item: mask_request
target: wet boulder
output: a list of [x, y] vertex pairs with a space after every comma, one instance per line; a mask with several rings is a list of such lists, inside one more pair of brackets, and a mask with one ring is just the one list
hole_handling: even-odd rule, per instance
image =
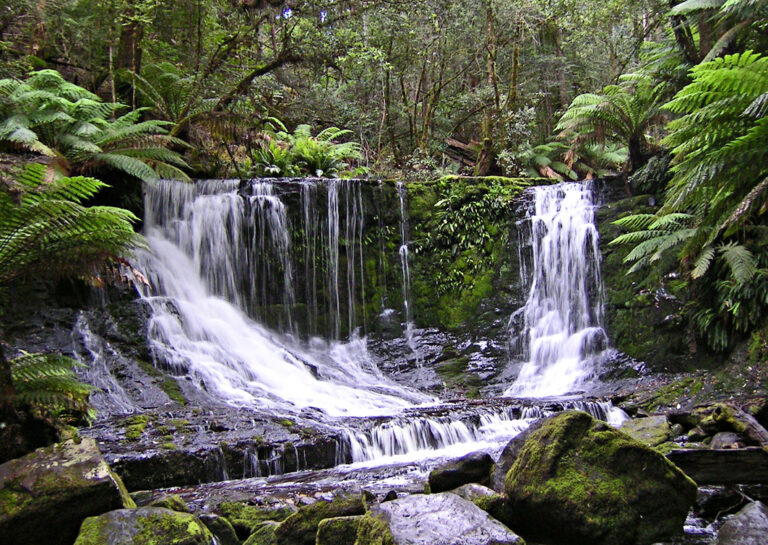
[[96, 517], [88, 517], [83, 523], [75, 545], [152, 545], [162, 544], [187, 545], [209, 545], [214, 542], [213, 536], [206, 526], [196, 517], [188, 513], [182, 513], [159, 507], [144, 507], [135, 509], [123, 509], [112, 511]]
[[251, 505], [240, 502], [222, 502], [218, 507], [218, 511], [233, 527], [239, 539], [244, 540], [248, 538], [252, 533], [266, 521], [281, 521], [285, 519], [293, 513], [291, 509], [284, 507], [276, 508], [272, 507]]
[[435, 469], [429, 475], [428, 480], [431, 492], [445, 492], [469, 483], [489, 484], [491, 470], [493, 466], [493, 459], [486, 453], [479, 452], [469, 454], [457, 460], [446, 463]]
[[652, 447], [656, 447], [668, 441], [671, 435], [671, 429], [666, 416], [650, 416], [638, 418], [629, 419], [624, 422], [621, 427], [621, 431], [638, 441]]
[[503, 450], [499, 458], [492, 468], [490, 487], [498, 492], [502, 492], [504, 488], [504, 483], [506, 475], [514, 463], [528, 438], [531, 434], [542, 426], [546, 419], [542, 418], [535, 421], [527, 428], [509, 441]]
[[697, 485], [663, 456], [645, 445], [582, 412], [569, 411], [551, 418], [529, 437], [506, 478], [505, 487], [507, 523], [527, 539], [559, 545], [643, 545], [682, 533], [685, 517], [696, 499]]
[[451, 493], [440, 493], [425, 495], [412, 495], [371, 507], [372, 516], [385, 523], [388, 532], [381, 532], [382, 542], [386, 544], [389, 533], [395, 545], [523, 545], [524, 541], [508, 528], [471, 502]]
[[118, 476], [110, 469], [92, 438], [79, 441], [72, 440], [40, 449], [23, 457], [0, 465], [0, 534], [4, 545], [15, 545], [44, 543], [53, 545], [62, 544], [70, 545], [74, 541], [83, 519], [115, 509], [135, 506]]
[[277, 538], [275, 534], [276, 530], [279, 525], [279, 523], [272, 521], [265, 521], [254, 529], [254, 531], [250, 536], [242, 545], [277, 545]]
[[355, 545], [357, 537], [358, 527], [362, 516], [350, 516], [325, 519], [319, 523], [316, 536], [316, 545]]
[[238, 538], [234, 529], [230, 523], [224, 518], [214, 514], [201, 514], [198, 517], [218, 540], [219, 545], [240, 545], [241, 542]]
[[768, 508], [760, 502], [752, 502], [727, 520], [719, 530], [717, 539], [714, 545], [765, 545], [768, 534]]
[[362, 495], [339, 496], [332, 501], [320, 501], [301, 508], [283, 521], [275, 530], [276, 545], [315, 545], [316, 536], [320, 522], [325, 519], [361, 515], [365, 513], [366, 509]]
[[163, 496], [149, 503], [151, 507], [159, 507], [168, 509], [174, 511], [186, 513], [189, 513], [190, 511], [187, 505], [181, 497], [175, 494]]
[[499, 496], [493, 490], [485, 486], [475, 483], [469, 483], [449, 491], [449, 492], [457, 495], [466, 500], [474, 502], [479, 499]]

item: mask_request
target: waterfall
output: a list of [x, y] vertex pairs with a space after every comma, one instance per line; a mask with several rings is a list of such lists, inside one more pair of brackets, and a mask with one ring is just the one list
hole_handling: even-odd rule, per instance
[[409, 257], [408, 234], [408, 220], [405, 202], [405, 188], [403, 182], [397, 182], [397, 186], [400, 208], [400, 219], [401, 245], [399, 249], [399, 253], [401, 262], [402, 280], [402, 292], [404, 311], [405, 326], [404, 333], [407, 345], [416, 356], [418, 363], [421, 359], [416, 340], [414, 336], [414, 326], [413, 311], [411, 307], [411, 297], [410, 288], [411, 284], [410, 275]]
[[532, 422], [565, 410], [580, 410], [617, 428], [627, 417], [625, 413], [608, 402], [580, 401], [571, 401], [554, 405], [483, 407], [463, 416], [416, 416], [395, 418], [375, 425], [370, 429], [363, 431], [347, 430], [343, 432], [345, 456], [351, 462], [366, 465], [377, 465], [449, 456], [456, 457], [479, 450], [487, 451], [496, 458], [508, 441], [529, 427]]
[[525, 361], [514, 384], [507, 390], [506, 395], [525, 397], [540, 397], [569, 394], [582, 388], [593, 376], [607, 346], [607, 337], [602, 325], [603, 307], [597, 231], [594, 220], [594, 198], [591, 183], [563, 183], [555, 185], [535, 187], [533, 206], [528, 217], [518, 225], [530, 248], [531, 264], [526, 264], [525, 255], [521, 261], [521, 276], [525, 277], [527, 271], [531, 272], [529, 295], [525, 306], [514, 314], [510, 320], [512, 350]]
[[[174, 373], [188, 376], [212, 397], [231, 404], [295, 412], [304, 407], [317, 407], [332, 415], [388, 414], [429, 398], [384, 379], [367, 354], [365, 343], [352, 334], [349, 344], [317, 340], [306, 347], [266, 328], [247, 315], [249, 310], [260, 309], [253, 318], [271, 312], [291, 314], [295, 294], [288, 219], [272, 184], [261, 182], [238, 188], [237, 181], [203, 182], [195, 185], [164, 181], [147, 187], [145, 233], [150, 249], [137, 257], [152, 287], [141, 289], [153, 312], [148, 325], [149, 346], [158, 365], [169, 367]], [[331, 317], [335, 334], [340, 324], [338, 195], [343, 181], [332, 181], [328, 188], [329, 278], [337, 280], [331, 293]], [[345, 190], [352, 198], [345, 222], [353, 224], [345, 234], [347, 247], [361, 238], [360, 205], [358, 194]], [[347, 285], [354, 287], [356, 266], [347, 269]]]

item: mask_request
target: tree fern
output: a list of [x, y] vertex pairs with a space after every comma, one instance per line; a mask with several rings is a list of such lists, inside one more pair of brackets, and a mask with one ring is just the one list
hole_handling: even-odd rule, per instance
[[79, 381], [72, 369], [83, 365], [68, 357], [55, 354], [38, 354], [24, 353], [9, 362], [16, 403], [28, 405], [55, 419], [62, 411], [73, 411], [93, 418], [93, 410], [88, 401], [89, 396], [94, 388]]
[[142, 243], [142, 239], [134, 232], [132, 224], [137, 218], [128, 211], [110, 207], [85, 207], [79, 202], [92, 196], [106, 185], [92, 178], [78, 177], [54, 179], [49, 168], [40, 164], [32, 164], [27, 167], [10, 188], [0, 191], [0, 288], [20, 278], [38, 276], [97, 275], [108, 262], [131, 252], [132, 248]]
[[[16, 149], [24, 149], [61, 159], [62, 166], [74, 173], [92, 173], [104, 166], [121, 170], [144, 181], [159, 179], [158, 167], [165, 173], [174, 173], [177, 178], [188, 179], [181, 169], [187, 166], [179, 154], [171, 150], [170, 146], [186, 146], [182, 141], [167, 134], [168, 122], [155, 120], [140, 121], [143, 110], [135, 110], [116, 118], [112, 117], [126, 106], [101, 101], [97, 96], [65, 80], [56, 71], [45, 70], [32, 73], [26, 81], [0, 80], [0, 144], [5, 143]], [[129, 159], [118, 160], [117, 155], [123, 155]], [[165, 150], [161, 159], [158, 150]]]

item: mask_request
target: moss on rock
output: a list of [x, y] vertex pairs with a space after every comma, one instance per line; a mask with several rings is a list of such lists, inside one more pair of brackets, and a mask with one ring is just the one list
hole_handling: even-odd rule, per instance
[[320, 522], [317, 529], [316, 538], [316, 545], [354, 545], [357, 535], [359, 523], [362, 516], [348, 516], [325, 519]]
[[366, 512], [364, 500], [360, 495], [353, 496], [342, 496], [335, 498], [332, 502], [320, 501], [301, 508], [283, 521], [277, 528], [275, 532], [278, 545], [314, 545], [316, 537], [318, 526], [322, 520], [332, 518], [361, 515]]
[[222, 502], [218, 507], [218, 512], [231, 523], [237, 534], [240, 539], [246, 539], [251, 535], [255, 528], [265, 521], [283, 521], [294, 512], [288, 508], [275, 508], [256, 506], [240, 502]]
[[171, 494], [162, 497], [149, 503], [151, 507], [159, 507], [168, 509], [173, 511], [185, 513], [189, 513], [190, 511], [186, 503], [182, 499], [181, 497], [175, 494]]
[[369, 513], [360, 518], [358, 523], [357, 536], [354, 545], [396, 545], [387, 523]]
[[259, 523], [252, 534], [248, 538], [243, 545], [277, 545], [276, 529], [280, 525], [276, 522], [272, 521], [264, 521], [266, 522]]
[[85, 517], [101, 514], [112, 509], [135, 506], [118, 476], [110, 469], [92, 439], [73, 440], [39, 449], [25, 456], [0, 465], [0, 534], [8, 543], [24, 543], [71, 544], [77, 534], [80, 524]]
[[210, 545], [213, 541], [213, 536], [206, 526], [196, 517], [187, 513], [181, 513], [162, 508], [152, 507], [111, 511], [97, 517], [88, 517], [83, 523], [75, 545], [102, 545], [106, 543], [113, 545]]
[[573, 545], [582, 544], [624, 545], [652, 543], [660, 539], [682, 533], [685, 518], [696, 497], [696, 484], [661, 454], [582, 412], [570, 411], [551, 418], [538, 430], [531, 434], [506, 477], [505, 491], [512, 527], [528, 539]]

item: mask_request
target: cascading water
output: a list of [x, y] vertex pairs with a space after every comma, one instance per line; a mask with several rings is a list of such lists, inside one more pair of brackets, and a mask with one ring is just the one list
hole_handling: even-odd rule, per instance
[[510, 320], [511, 344], [514, 351], [526, 361], [513, 385], [506, 391], [505, 395], [524, 397], [543, 397], [574, 393], [591, 379], [607, 348], [607, 337], [602, 325], [603, 309], [597, 231], [594, 220], [594, 194], [590, 183], [562, 183], [556, 185], [535, 187], [533, 207], [528, 218], [519, 225], [521, 233], [528, 227], [532, 262], [529, 266], [521, 258], [521, 276], [531, 271], [529, 298], [524, 307], [514, 314]]
[[409, 257], [408, 234], [408, 222], [405, 201], [405, 188], [403, 182], [397, 182], [397, 188], [400, 206], [400, 223], [401, 239], [402, 243], [399, 249], [399, 253], [401, 262], [402, 278], [402, 291], [404, 311], [405, 326], [404, 333], [407, 345], [416, 356], [418, 363], [421, 359], [414, 333], [414, 328], [413, 311], [411, 307], [410, 286], [411, 287]]
[[[286, 256], [289, 228], [281, 204], [270, 187], [263, 182], [249, 186], [248, 191], [237, 193], [237, 182], [208, 182], [191, 185], [167, 181], [147, 188], [145, 235], [151, 250], [140, 255], [141, 264], [155, 292], [143, 288], [143, 296], [153, 309], [148, 329], [150, 347], [156, 359], [180, 374], [188, 374], [213, 397], [232, 404], [293, 411], [306, 407], [317, 407], [332, 415], [389, 413], [429, 398], [384, 379], [367, 356], [363, 341], [342, 346], [318, 341], [303, 349], [252, 321], [242, 310], [276, 300], [281, 306], [289, 305], [293, 291], [290, 259]], [[329, 185], [329, 229], [331, 276], [338, 279], [338, 202], [337, 181]], [[281, 269], [282, 291], [276, 299], [273, 287], [265, 289], [260, 275], [269, 275], [273, 265]], [[331, 306], [331, 317], [338, 317], [339, 306]], [[245, 252], [248, 247], [258, 248], [259, 252]], [[330, 299], [338, 303], [338, 290]], [[248, 239], [249, 228], [258, 227]], [[335, 333], [340, 322], [334, 321]]]

